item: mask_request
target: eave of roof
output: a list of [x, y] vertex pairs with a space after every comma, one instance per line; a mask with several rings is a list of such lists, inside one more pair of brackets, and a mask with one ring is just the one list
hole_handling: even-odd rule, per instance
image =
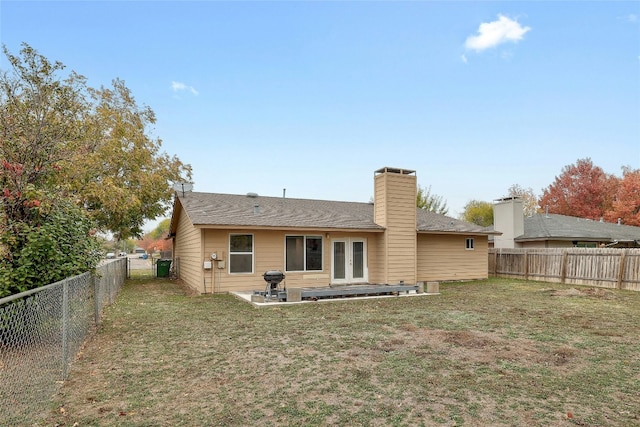
[[354, 230], [358, 230], [362, 232], [373, 233], [381, 233], [385, 231], [385, 228], [361, 228], [363, 229], [351, 228], [323, 227], [307, 227], [285, 226], [265, 226], [243, 225], [222, 225], [200, 224], [194, 226], [196, 229], [218, 229], [241, 230], [262, 230], [300, 232], [300, 231], [321, 233], [342, 232], [353, 232]]

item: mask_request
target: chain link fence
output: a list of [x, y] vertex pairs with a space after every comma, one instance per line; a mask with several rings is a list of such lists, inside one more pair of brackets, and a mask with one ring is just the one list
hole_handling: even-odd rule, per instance
[[99, 267], [96, 274], [86, 273], [36, 289], [0, 299], [0, 425], [27, 425], [36, 422], [50, 410], [51, 399], [67, 376], [71, 365], [86, 339], [99, 323], [103, 307], [113, 302], [127, 276], [127, 265], [126, 258], [106, 263]]

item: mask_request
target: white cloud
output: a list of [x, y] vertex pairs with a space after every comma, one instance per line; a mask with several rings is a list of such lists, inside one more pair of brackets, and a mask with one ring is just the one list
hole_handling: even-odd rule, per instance
[[171, 86], [173, 91], [175, 92], [184, 91], [188, 91], [192, 93], [192, 94], [196, 96], [200, 93], [194, 88], [195, 87], [189, 86], [181, 82], [172, 81]]
[[467, 57], [465, 56], [467, 55], [462, 54], [461, 57], [462, 62], [466, 64], [468, 61]]
[[519, 42], [527, 32], [532, 29], [529, 27], [524, 27], [518, 22], [502, 15], [498, 15], [498, 20], [480, 24], [477, 35], [469, 36], [466, 40], [465, 47], [479, 52], [507, 42]]
[[627, 17], [628, 22], [635, 23], [637, 23], [639, 19], [638, 16], [638, 15], [633, 14], [629, 14]]

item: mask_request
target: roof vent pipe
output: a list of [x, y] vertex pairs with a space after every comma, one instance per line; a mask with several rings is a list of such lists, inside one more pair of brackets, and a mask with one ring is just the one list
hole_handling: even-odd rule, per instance
[[617, 225], [621, 225], [621, 218], [618, 218], [617, 223]]
[[253, 211], [254, 215], [258, 215], [260, 212], [260, 208], [259, 204], [254, 204], [253, 209]]
[[283, 188], [283, 197], [282, 195], [283, 199], [285, 199], [286, 195], [286, 188]]
[[547, 204], [545, 207], [545, 217], [548, 218], [549, 218], [549, 207]]

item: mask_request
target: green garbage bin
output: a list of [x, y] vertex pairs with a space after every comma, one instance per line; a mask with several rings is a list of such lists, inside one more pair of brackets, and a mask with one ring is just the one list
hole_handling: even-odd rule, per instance
[[157, 269], [157, 277], [169, 277], [169, 273], [172, 260], [170, 259], [158, 259], [156, 263]]

